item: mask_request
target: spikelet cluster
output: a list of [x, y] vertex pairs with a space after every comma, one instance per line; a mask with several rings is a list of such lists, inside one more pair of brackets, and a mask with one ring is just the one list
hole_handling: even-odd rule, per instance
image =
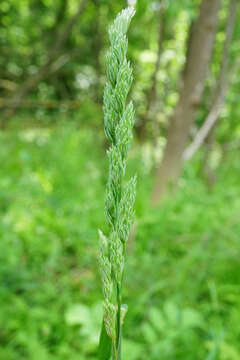
[[104, 320], [107, 333], [113, 340], [116, 339], [116, 315], [117, 311], [116, 292], [116, 287], [121, 288], [124, 267], [125, 245], [128, 238], [134, 215], [133, 207], [135, 198], [136, 188], [136, 177], [131, 178], [126, 184], [123, 182], [125, 173], [127, 156], [132, 138], [132, 130], [134, 123], [134, 111], [132, 101], [126, 106], [127, 96], [133, 79], [131, 66], [126, 57], [128, 43], [126, 34], [132, 17], [134, 14], [134, 9], [130, 7], [122, 11], [117, 17], [109, 30], [110, 44], [110, 49], [107, 55], [107, 82], [104, 92], [104, 128], [106, 136], [110, 143], [110, 147], [107, 153], [109, 164], [109, 171], [105, 202], [105, 210], [106, 218], [110, 228], [108, 239], [100, 230], [99, 234], [100, 242], [100, 252], [99, 259], [104, 299]]

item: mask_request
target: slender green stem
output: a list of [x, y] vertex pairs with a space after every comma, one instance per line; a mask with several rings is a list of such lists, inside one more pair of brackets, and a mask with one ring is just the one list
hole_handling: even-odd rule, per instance
[[117, 315], [117, 353], [118, 355], [117, 360], [120, 360], [119, 353], [120, 353], [121, 341], [121, 289], [119, 285], [117, 285], [117, 304], [118, 308]]

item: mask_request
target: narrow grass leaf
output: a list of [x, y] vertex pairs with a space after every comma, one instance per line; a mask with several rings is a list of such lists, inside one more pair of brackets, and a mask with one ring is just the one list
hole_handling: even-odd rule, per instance
[[105, 327], [104, 321], [103, 319], [102, 326], [100, 337], [98, 353], [98, 359], [101, 360], [109, 360], [111, 356], [112, 342], [111, 338], [108, 336]]

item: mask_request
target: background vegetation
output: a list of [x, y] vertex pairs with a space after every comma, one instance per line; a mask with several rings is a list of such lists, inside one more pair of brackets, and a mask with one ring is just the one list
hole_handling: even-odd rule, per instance
[[[206, 0], [165, 1], [128, 1], [137, 9], [129, 33], [129, 56], [134, 68], [134, 82], [131, 95], [136, 109], [135, 143], [130, 153], [128, 177], [137, 172], [136, 222], [128, 243], [127, 270], [123, 297], [129, 306], [124, 328], [123, 359], [132, 360], [154, 359], [215, 360], [240, 360], [240, 297], [239, 284], [240, 262], [239, 221], [240, 207], [239, 158], [240, 126], [239, 80], [240, 16], [238, 2], [231, 0], [207, 0], [212, 5], [206, 38], [211, 44], [207, 48], [208, 58], [200, 77], [195, 76], [202, 64], [204, 43], [196, 50], [196, 42], [206, 24], [200, 22]], [[97, 262], [98, 244], [97, 228], [104, 228], [104, 194], [107, 177], [106, 144], [103, 132], [102, 95], [105, 79], [105, 55], [108, 44], [107, 27], [118, 12], [127, 5], [126, 1], [90, 0], [86, 1], [18, 0], [0, 2], [0, 118], [2, 127], [0, 137], [0, 360], [95, 360], [102, 317], [102, 294]], [[214, 114], [215, 120], [195, 154], [185, 161], [180, 160], [166, 179], [157, 171], [161, 158], [168, 157], [164, 146], [177, 131], [168, 124], [181, 123], [177, 139], [187, 139], [169, 150], [171, 154], [183, 153], [194, 140], [210, 114]], [[183, 116], [176, 121], [176, 109], [181, 103], [183, 90], [189, 83], [189, 95], [185, 99]], [[205, 86], [194, 104], [194, 111], [189, 115], [191, 92], [199, 84]], [[189, 75], [189, 66], [196, 70]]]

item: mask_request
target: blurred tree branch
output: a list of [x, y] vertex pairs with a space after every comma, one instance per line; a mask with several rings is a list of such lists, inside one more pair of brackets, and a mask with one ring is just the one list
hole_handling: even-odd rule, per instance
[[[85, 6], [88, 0], [82, 0], [79, 4], [76, 14], [71, 17], [69, 21], [66, 25], [64, 29], [59, 34], [54, 47], [50, 51], [47, 59], [43, 66], [39, 68], [35, 74], [28, 78], [26, 80], [16, 91], [12, 98], [8, 100], [6, 105], [7, 109], [3, 112], [1, 123], [1, 129], [5, 128], [8, 119], [15, 114], [16, 110], [20, 107], [23, 100], [29, 93], [32, 90], [47, 76], [51, 73], [53, 63], [59, 55], [66, 41], [70, 35], [73, 28], [82, 14], [85, 8]], [[12, 104], [12, 106], [9, 105]]]
[[187, 52], [187, 62], [183, 76], [183, 84], [179, 95], [179, 99], [169, 125], [166, 144], [161, 165], [157, 170], [156, 177], [156, 182], [152, 194], [152, 203], [157, 204], [162, 198], [169, 185], [175, 184], [181, 172], [182, 164], [182, 158], [188, 139], [190, 129], [195, 117], [195, 115], [201, 101], [203, 89], [207, 73], [208, 67], [211, 57], [216, 35], [218, 20], [218, 13], [221, 4], [221, 0], [202, 0], [200, 7], [199, 15], [193, 26], [192, 33], [189, 43], [189, 48]]
[[[238, 0], [231, 0], [230, 3], [227, 22], [226, 27], [226, 35], [224, 44], [223, 48], [222, 57], [219, 76], [215, 91], [213, 103], [209, 113], [205, 121], [200, 129], [197, 133], [193, 141], [188, 148], [184, 151], [183, 156], [183, 160], [186, 161], [190, 159], [201, 146], [212, 128], [217, 121], [219, 117], [226, 93], [227, 93], [229, 83], [228, 79], [229, 77], [228, 64], [229, 66], [230, 47], [234, 28], [235, 24]], [[238, 60], [235, 65], [238, 69]], [[236, 75], [236, 71], [233, 71], [234, 75]]]
[[[81, 100], [69, 100], [65, 101], [47, 100], [49, 101], [33, 100], [23, 99], [21, 103], [21, 108], [34, 109], [36, 108], [55, 109], [62, 107], [64, 107], [70, 109], [78, 108], [81, 106], [82, 102]], [[8, 107], [5, 104], [5, 100], [4, 98], [0, 98], [0, 108], [4, 108]], [[10, 108], [14, 104], [9, 104]]]

